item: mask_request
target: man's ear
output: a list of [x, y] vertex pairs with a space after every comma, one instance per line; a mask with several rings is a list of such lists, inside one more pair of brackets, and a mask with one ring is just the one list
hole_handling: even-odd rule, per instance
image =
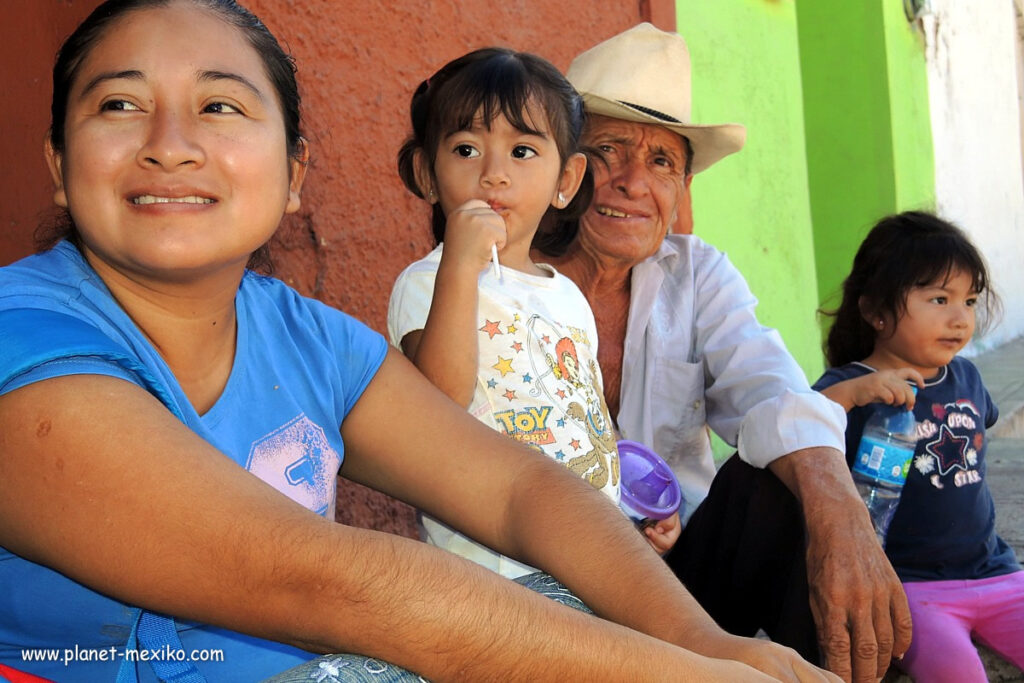
[[551, 203], [556, 209], [564, 209], [572, 200], [579, 189], [586, 171], [587, 157], [581, 153], [575, 153], [568, 158], [562, 171], [556, 191]]
[[310, 156], [308, 143], [305, 138], [300, 137], [298, 155], [289, 159], [289, 190], [287, 203], [285, 209], [286, 214], [295, 213], [301, 206], [300, 196]]
[[413, 153], [413, 170], [416, 183], [422, 197], [432, 205], [438, 202], [439, 198], [435, 188], [436, 183], [434, 177], [429, 161], [422, 148], [418, 148]]
[[44, 154], [49, 171], [54, 184], [54, 200], [55, 204], [63, 208], [68, 208], [68, 201], [64, 184], [62, 165], [62, 155], [55, 150], [52, 144], [51, 137], [47, 135], [44, 145]]
[[690, 187], [694, 176], [691, 174], [686, 176], [683, 182], [680, 199], [676, 208], [676, 214], [673, 221], [671, 222], [669, 232], [676, 234], [693, 234], [692, 196]]

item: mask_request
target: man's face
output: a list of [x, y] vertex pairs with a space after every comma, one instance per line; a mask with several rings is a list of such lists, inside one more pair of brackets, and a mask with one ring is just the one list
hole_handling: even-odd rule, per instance
[[685, 175], [686, 153], [682, 137], [662, 126], [624, 121], [602, 116], [592, 116], [583, 137], [584, 144], [601, 152], [604, 162], [599, 159], [592, 161], [595, 184], [594, 200], [580, 222], [580, 242], [583, 247], [601, 258], [619, 261], [631, 267], [655, 253], [677, 217], [680, 206], [689, 188], [690, 177]]

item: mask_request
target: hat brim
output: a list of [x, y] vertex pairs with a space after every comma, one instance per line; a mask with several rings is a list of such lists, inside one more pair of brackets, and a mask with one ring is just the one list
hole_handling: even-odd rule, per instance
[[695, 174], [706, 169], [723, 158], [742, 149], [746, 138], [746, 130], [743, 125], [731, 123], [712, 125], [703, 125], [673, 122], [650, 114], [621, 102], [582, 92], [586, 113], [628, 121], [662, 126], [688, 138], [693, 149], [693, 158], [691, 164], [691, 173]]

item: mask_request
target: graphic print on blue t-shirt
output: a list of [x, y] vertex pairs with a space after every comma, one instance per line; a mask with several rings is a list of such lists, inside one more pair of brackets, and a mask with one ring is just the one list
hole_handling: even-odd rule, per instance
[[984, 433], [978, 429], [981, 413], [971, 400], [959, 399], [949, 403], [933, 403], [930, 408], [931, 418], [920, 421], [917, 430], [919, 445], [913, 464], [916, 470], [926, 477], [932, 486], [941, 490], [946, 485], [943, 480], [952, 473], [952, 484], [957, 487], [979, 484], [982, 479], [977, 469], [979, 462], [978, 453], [984, 442]]
[[301, 413], [286, 424], [254, 442], [249, 452], [245, 468], [293, 500], [321, 515], [333, 518], [333, 507], [335, 500], [327, 483], [334, 478], [340, 467], [340, 455], [330, 444], [323, 429]]

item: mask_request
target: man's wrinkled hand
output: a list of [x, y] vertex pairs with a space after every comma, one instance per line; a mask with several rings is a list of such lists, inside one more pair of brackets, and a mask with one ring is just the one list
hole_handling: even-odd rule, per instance
[[810, 530], [807, 561], [811, 608], [817, 625], [819, 643], [828, 669], [847, 681], [876, 681], [884, 675], [894, 657], [901, 657], [909, 647], [911, 638], [911, 618], [903, 588], [875, 536], [863, 505], [856, 505], [848, 510], [833, 510], [829, 520], [817, 520], [817, 534]]

